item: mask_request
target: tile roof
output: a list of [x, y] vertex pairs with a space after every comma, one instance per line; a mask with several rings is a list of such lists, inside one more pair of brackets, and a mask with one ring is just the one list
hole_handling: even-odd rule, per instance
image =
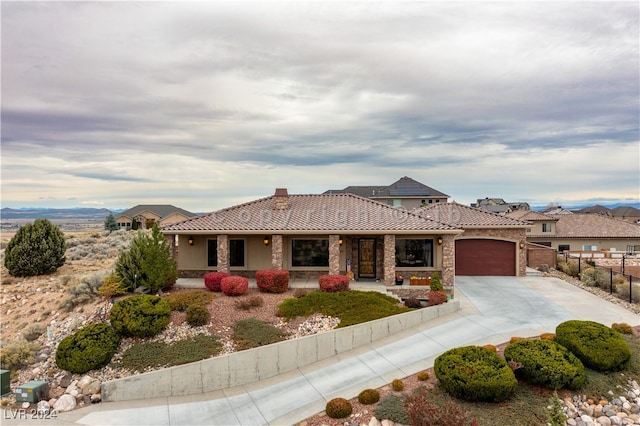
[[132, 218], [144, 212], [145, 211], [149, 211], [156, 214], [161, 218], [163, 218], [175, 213], [180, 213], [187, 217], [192, 217], [197, 216], [196, 214], [185, 210], [181, 208], [170, 205], [137, 205], [117, 215], [118, 216], [124, 216]]
[[244, 233], [281, 232], [287, 233], [298, 232], [321, 232], [336, 231], [342, 233], [349, 232], [353, 233], [372, 231], [377, 232], [392, 231], [396, 233], [409, 233], [413, 231], [434, 231], [448, 233], [458, 233], [459, 229], [379, 202], [347, 193], [340, 194], [288, 195], [287, 201], [289, 205], [287, 209], [277, 209], [275, 205], [283, 199], [274, 195], [161, 227], [164, 233]]
[[531, 226], [527, 222], [506, 216], [486, 211], [482, 209], [467, 206], [453, 202], [449, 203], [434, 204], [414, 210], [418, 214], [449, 225], [463, 228], [483, 228], [506, 227], [514, 227], [518, 228]]
[[597, 214], [574, 214], [570, 215], [559, 215], [556, 229], [555, 238], [637, 238], [640, 245], [640, 225], [635, 224], [621, 220]]
[[397, 181], [389, 185], [365, 186], [349, 186], [340, 190], [328, 190], [324, 194], [349, 193], [363, 197], [370, 198], [386, 198], [395, 197], [399, 198], [418, 197], [449, 197], [448, 195], [436, 190], [409, 177], [406, 176], [401, 178]]
[[547, 215], [539, 212], [533, 211], [515, 211], [507, 214], [505, 216], [524, 221], [537, 222], [545, 221], [546, 222], [557, 221], [559, 217]]

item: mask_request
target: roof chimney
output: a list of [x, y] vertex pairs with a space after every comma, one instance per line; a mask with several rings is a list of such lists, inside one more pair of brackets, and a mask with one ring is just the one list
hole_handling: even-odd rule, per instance
[[288, 192], [287, 188], [276, 188], [274, 198], [274, 209], [279, 210], [285, 210], [289, 208], [289, 199]]

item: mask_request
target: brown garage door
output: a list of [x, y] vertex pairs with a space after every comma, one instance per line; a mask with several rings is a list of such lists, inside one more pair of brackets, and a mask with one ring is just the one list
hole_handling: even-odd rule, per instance
[[515, 243], [504, 241], [485, 239], [464, 239], [455, 241], [455, 255], [456, 275], [484, 275], [515, 276]]

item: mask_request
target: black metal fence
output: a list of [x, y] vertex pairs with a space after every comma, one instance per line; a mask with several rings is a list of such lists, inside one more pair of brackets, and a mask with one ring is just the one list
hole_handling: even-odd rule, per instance
[[[638, 287], [640, 284], [640, 277], [630, 274], [624, 273], [624, 267], [622, 267], [622, 272], [617, 271], [618, 266], [607, 266], [597, 265], [593, 259], [586, 259], [566, 253], [559, 254], [559, 261], [562, 260], [566, 263], [571, 266], [562, 271], [576, 277], [589, 286], [596, 286], [607, 291], [611, 294], [617, 293], [620, 298], [626, 300], [628, 290], [628, 301], [634, 304], [634, 294], [640, 298], [640, 290]], [[595, 270], [595, 273], [589, 272], [588, 277], [582, 274], [589, 269]], [[571, 261], [577, 263], [577, 272], [574, 271], [575, 267], [571, 265]], [[561, 262], [559, 262], [558, 269], [561, 269]]]

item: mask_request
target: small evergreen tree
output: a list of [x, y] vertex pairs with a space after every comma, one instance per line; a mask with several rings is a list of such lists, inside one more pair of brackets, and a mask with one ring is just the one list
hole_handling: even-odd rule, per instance
[[139, 286], [144, 287], [155, 293], [160, 289], [171, 286], [176, 283], [177, 275], [176, 265], [165, 239], [158, 226], [154, 223], [151, 235], [141, 232], [132, 240], [129, 250], [121, 252], [116, 263], [115, 272], [129, 290], [133, 291]]
[[33, 276], [53, 273], [65, 263], [66, 245], [63, 232], [47, 219], [36, 219], [34, 223], [23, 225], [6, 246], [4, 264], [11, 275], [16, 277]]
[[444, 291], [444, 288], [441, 282], [439, 272], [435, 271], [432, 276], [430, 285], [430, 289], [434, 291]]
[[114, 231], [118, 229], [118, 225], [113, 214], [114, 213], [109, 213], [109, 214], [106, 218], [104, 224], [104, 229], [110, 231], [110, 232]]

